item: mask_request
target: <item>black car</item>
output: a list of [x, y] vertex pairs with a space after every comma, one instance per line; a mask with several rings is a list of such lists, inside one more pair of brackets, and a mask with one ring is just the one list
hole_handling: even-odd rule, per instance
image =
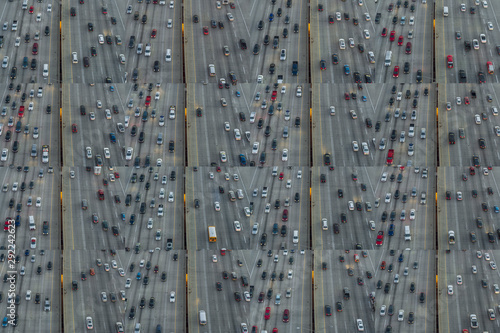
[[88, 31], [93, 31], [93, 24], [89, 22], [88, 25]]
[[329, 165], [331, 164], [331, 155], [329, 153], [325, 153], [327, 154], [324, 154], [324, 164], [328, 166]]
[[459, 70], [459, 83], [467, 83], [467, 79], [466, 75], [465, 70]]
[[480, 84], [485, 83], [485, 76], [484, 72], [480, 71], [479, 73], [478, 71], [478, 83]]
[[241, 39], [239, 40], [240, 48], [243, 50], [247, 49], [247, 45], [245, 40], [243, 39]]
[[254, 55], [258, 55], [260, 51], [260, 46], [259, 44], [255, 44], [253, 49], [253, 53]]

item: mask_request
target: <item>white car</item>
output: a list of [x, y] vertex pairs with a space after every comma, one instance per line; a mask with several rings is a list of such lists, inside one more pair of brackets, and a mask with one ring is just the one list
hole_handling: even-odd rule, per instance
[[488, 8], [488, 4], [487, 1], [484, 1], [482, 2], [483, 8]]
[[462, 277], [461, 275], [457, 275], [457, 283], [458, 285], [462, 285], [463, 282]]
[[41, 206], [41, 197], [37, 197], [36, 202], [36, 207], [40, 208]]
[[92, 151], [91, 147], [86, 147], [86, 155], [87, 159], [91, 159], [92, 157]]
[[330, 114], [331, 116], [335, 116], [336, 113], [335, 106], [330, 106], [329, 111], [330, 109]]
[[258, 154], [260, 143], [258, 142], [254, 142], [252, 148], [252, 154]]
[[4, 56], [2, 63], [2, 68], [6, 68], [8, 67], [9, 57], [10, 56]]
[[[398, 92], [396, 100], [397, 99], [399, 102], [402, 98], [402, 92]], [[398, 108], [397, 110], [399, 110]]]
[[170, 106], [169, 115], [169, 119], [175, 119], [176, 115], [175, 114], [175, 110], [176, 110], [175, 106]]
[[155, 95], [155, 100], [159, 100], [160, 98], [160, 92], [156, 92]]
[[475, 122], [477, 125], [481, 124], [481, 118], [479, 114], [477, 114], [474, 116]]
[[110, 152], [109, 148], [106, 148], [105, 146], [104, 151], [104, 155], [106, 159], [109, 159], [110, 157]]
[[151, 218], [149, 218], [147, 224], [147, 229], [153, 229], [153, 219]]
[[355, 111], [354, 110], [350, 110], [350, 114], [352, 119], [357, 119], [357, 115]]
[[31, 249], [35, 249], [36, 247], [36, 238], [34, 237], [32, 237], [30, 243], [30, 245]]
[[480, 39], [481, 43], [486, 43], [486, 38], [485, 34], [480, 34]]
[[91, 330], [92, 329], [94, 328], [93, 323], [92, 317], [88, 316], [90, 317], [86, 317], [86, 323], [87, 329]]
[[284, 119], [285, 121], [289, 121], [291, 117], [291, 113], [290, 110], [286, 110], [284, 114]]
[[364, 16], [366, 21], [370, 21], [371, 19], [370, 15], [368, 14], [370, 13], [365, 13]]
[[386, 172], [384, 172], [381, 177], [381, 181], [380, 179], [381, 182], [385, 182], [387, 181], [388, 173]]
[[229, 122], [225, 122], [224, 125], [225, 132], [226, 131], [230, 131], [230, 126]]
[[119, 275], [122, 277], [126, 276], [125, 275], [125, 272], [123, 268], [118, 268]]
[[6, 148], [5, 147], [2, 151], [0, 160], [4, 162], [7, 161], [8, 155], [8, 149]]
[[479, 49], [479, 43], [477, 39], [473, 39], [472, 41], [473, 47], [476, 51], [477, 50]]
[[350, 48], [354, 48], [355, 46], [354, 38], [349, 38], [349, 44]]
[[107, 302], [107, 296], [106, 292], [101, 292], [101, 298], [102, 302]]
[[348, 209], [351, 211], [355, 210], [354, 209], [354, 202], [352, 201], [348, 201]]
[[127, 289], [131, 287], [131, 279], [129, 278], [128, 277], [125, 284], [125, 288], [127, 288]]
[[477, 274], [477, 267], [474, 265], [472, 265], [471, 270], [472, 268], [472, 272], [473, 274]]
[[255, 235], [258, 233], [259, 224], [258, 223], [254, 223], [253, 227], [252, 228], [252, 234]]
[[281, 90], [281, 94], [285, 94], [286, 92], [286, 86], [283, 86]]
[[286, 188], [291, 188], [291, 180], [289, 180], [291, 179], [287, 180], [286, 184]]
[[20, 46], [20, 41], [21, 41], [20, 37], [16, 37], [15, 42], [15, 46], [18, 47]]
[[298, 170], [297, 174], [297, 178], [300, 179], [302, 178], [302, 170]]
[[286, 148], [284, 148], [282, 154], [282, 161], [288, 161], [288, 149]]
[[227, 163], [227, 156], [225, 151], [220, 151], [220, 158], [221, 162], [225, 163], [226, 161]]
[[447, 291], [448, 295], [453, 295], [453, 287], [452, 285], [448, 285]]
[[101, 100], [97, 100], [96, 102], [96, 106], [99, 110], [100, 109], [102, 108], [102, 104]]
[[173, 21], [172, 19], [168, 19], [167, 22], [167, 28], [172, 28], [173, 26]]
[[385, 316], [386, 314], [386, 305], [382, 305], [380, 311], [380, 316]]
[[484, 258], [486, 261], [490, 261], [491, 258], [490, 257], [489, 253], [486, 253], [484, 254]]
[[414, 16], [411, 16], [409, 21], [409, 25], [414, 25], [415, 21], [415, 20]]
[[288, 270], [288, 276], [287, 277], [288, 279], [292, 279], [293, 275], [293, 270]]
[[239, 232], [240, 230], [241, 232], [241, 225], [239, 221], [234, 221], [234, 225], [235, 231]]
[[339, 39], [339, 48], [342, 50], [346, 49], [345, 48], [345, 40], [343, 39]]
[[364, 38], [366, 39], [370, 39], [370, 34], [368, 30], [364, 30]]
[[462, 101], [461, 103], [461, 97], [456, 97], [456, 103], [457, 105], [461, 105]]
[[410, 212], [410, 217], [409, 215], [410, 220], [415, 220], [415, 217], [416, 213], [415, 209], [411, 209]]
[[41, 21], [42, 16], [41, 13], [38, 13], [36, 17], [36, 21], [38, 22], [42, 22]]
[[168, 202], [174, 202], [174, 194], [173, 192], [169, 192], [168, 198]]
[[133, 155], [133, 149], [132, 147], [128, 147], [126, 151], [126, 160], [131, 160]]
[[212, 255], [212, 261], [215, 263], [219, 262], [218, 261], [217, 257], [214, 253], [214, 255]]
[[98, 36], [98, 40], [99, 44], [104, 44], [104, 36], [103, 34], [99, 34]]
[[170, 293], [170, 297], [169, 300], [171, 303], [175, 303], [175, 291], [171, 291]]
[[170, 1], [169, 6], [170, 9], [173, 9], [174, 7], [174, 1], [172, 1], [174, 0]]
[[461, 4], [460, 6], [460, 10], [463, 12], [467, 11], [466, 10], [466, 5], [465, 4]]
[[157, 216], [158, 214], [159, 218], [160, 216], [163, 217], [164, 215], [164, 208], [162, 204], [159, 205]]
[[29, 111], [33, 111], [34, 107], [34, 103], [32, 102], [30, 102], [28, 106], [28, 109]]
[[267, 203], [265, 207], [265, 213], [270, 213], [271, 204], [269, 203]]
[[302, 86], [300, 85], [298, 85], [296, 89], [296, 97], [302, 97]]
[[497, 268], [496, 263], [494, 262], [490, 262], [489, 264], [491, 268], [491, 269], [496, 270]]
[[492, 31], [493, 29], [493, 24], [490, 22], [487, 23], [488, 30]]
[[493, 284], [493, 289], [495, 294], [499, 294], [500, 292], [500, 288], [498, 284]]
[[51, 12], [52, 10], [52, 4], [48, 4], [47, 7], [47, 12]]
[[356, 322], [358, 331], [364, 331], [364, 327], [362, 319], [356, 319]]
[[404, 310], [400, 309], [402, 310], [399, 310], [398, 317], [398, 321], [403, 321], [404, 319]]
[[239, 129], [234, 129], [234, 136], [236, 141], [240, 141], [241, 140], [241, 136], [240, 131]]
[[14, 192], [18, 191], [18, 182], [14, 182], [12, 187], [12, 191]]
[[391, 199], [391, 193], [386, 193], [385, 199], [385, 203], [390, 203]]
[[160, 199], [164, 199], [165, 197], [165, 190], [164, 188], [160, 188], [159, 197]]
[[214, 204], [215, 211], [220, 211], [220, 203], [216, 201]]
[[234, 21], [234, 17], [231, 13], [227, 13], [226, 15], [228, 19], [230, 22]]
[[27, 290], [26, 295], [26, 300], [29, 301], [31, 300], [31, 290]]

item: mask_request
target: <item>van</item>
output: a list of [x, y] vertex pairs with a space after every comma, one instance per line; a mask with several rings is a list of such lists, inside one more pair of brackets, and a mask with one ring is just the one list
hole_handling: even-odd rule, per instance
[[392, 51], [386, 51], [385, 61], [384, 65], [386, 66], [384, 67], [387, 67], [391, 65], [392, 53]]
[[234, 191], [230, 190], [229, 192], [228, 190], [228, 196], [231, 202], [234, 202], [236, 199]]
[[209, 75], [211, 76], [215, 76], [216, 74], [215, 70], [215, 66], [214, 64], [210, 64], [208, 65], [209, 69]]
[[29, 0], [23, 0], [22, 7], [23, 10], [26, 10], [27, 9], [28, 1]]
[[35, 219], [34, 221], [34, 216], [29, 216], [29, 229], [32, 230], [36, 230]]
[[158, 145], [162, 145], [163, 143], [163, 134], [161, 133], [159, 133], [157, 139], [157, 143]]
[[200, 310], [199, 313], [199, 324], [203, 326], [207, 324], [206, 312], [204, 310]]
[[420, 204], [425, 205], [426, 203], [426, 192], [422, 192], [421, 195], [421, 197]]
[[272, 170], [272, 176], [277, 176], [278, 174], [278, 166], [274, 166]]
[[236, 193], [237, 193], [237, 198], [240, 200], [242, 200], [244, 197], [242, 189], [238, 189]]
[[77, 64], [75, 63], [79, 63], [78, 62], [77, 52], [72, 52], [72, 63]]
[[140, 54], [138, 55], [142, 54], [143, 50], [143, 44], [141, 43], [139, 43], [137, 47], [137, 54]]
[[88, 201], [85, 199], [83, 199], [82, 202], [81, 207], [82, 205], [82, 210], [87, 210], [88, 206]]
[[44, 64], [43, 67], [43, 77], [48, 77], [49, 73], [49, 69], [48, 64]]
[[425, 139], [426, 137], [426, 130], [425, 128], [421, 128], [421, 133], [420, 135], [421, 139]]
[[449, 10], [447, 6], [444, 6], [443, 11], [443, 16], [446, 17], [448, 16]]
[[299, 242], [299, 234], [298, 230], [294, 230], [293, 233], [293, 243], [296, 244]]
[[32, 144], [31, 153], [31, 157], [37, 157], [37, 144]]
[[411, 239], [410, 226], [406, 226], [405, 225], [404, 230], [405, 241], [411, 241]]
[[165, 61], [170, 62], [172, 61], [172, 58], [171, 49], [167, 49], [166, 52], [166, 56]]

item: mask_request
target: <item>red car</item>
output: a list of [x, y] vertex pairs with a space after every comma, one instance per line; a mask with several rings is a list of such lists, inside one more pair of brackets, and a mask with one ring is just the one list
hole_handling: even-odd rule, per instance
[[226, 252], [226, 248], [221, 248], [220, 253], [221, 256], [225, 256]]
[[98, 189], [98, 195], [100, 201], [101, 199], [101, 201], [105, 199], [104, 194], [104, 192], [101, 188], [99, 191]]
[[32, 53], [33, 55], [37, 55], [38, 53], [38, 43], [34, 43], [32, 49]]
[[208, 35], [209, 34], [209, 30], [207, 26], [204, 26], [203, 29], [203, 33], [204, 35]]
[[18, 116], [20, 118], [22, 118], [24, 116], [24, 112], [25, 108], [23, 105], [19, 107]]
[[282, 221], [286, 222], [287, 220], [288, 222], [288, 210], [286, 209], [284, 209], [282, 216]]
[[150, 106], [151, 102], [151, 96], [147, 96], [145, 101], [145, 105], [146, 107]]
[[379, 246], [383, 245], [384, 237], [384, 231], [379, 231], [376, 239], [376, 245]]
[[273, 328], [273, 329], [272, 333], [278, 333], [278, 329], [277, 328]]
[[387, 35], [387, 28], [383, 28], [381, 35], [382, 37], [386, 37]]
[[399, 76], [399, 66], [395, 66], [394, 68], [393, 75], [394, 78], [398, 78]]
[[77, 133], [78, 132], [77, 125], [76, 124], [72, 124], [71, 126], [72, 130], [73, 133]]
[[408, 54], [411, 54], [412, 49], [412, 45], [411, 42], [407, 42], [405, 51], [407, 55]]
[[449, 68], [453, 68], [454, 64], [453, 60], [453, 56], [452, 55], [448, 55], [447, 58], [447, 67]]
[[284, 176], [283, 172], [281, 172], [279, 176], [279, 180], [283, 180]]
[[380, 266], [380, 269], [383, 270], [387, 269], [386, 268], [386, 262], [384, 261], [383, 260]]
[[277, 92], [275, 89], [272, 93], [271, 101], [272, 99], [272, 101], [276, 101], [277, 96]]
[[288, 323], [286, 322], [290, 322], [289, 321], [290, 314], [288, 309], [285, 309], [283, 315], [283, 322]]
[[395, 39], [395, 31], [391, 31], [390, 36], [390, 40], [392, 43]]
[[115, 178], [118, 179], [120, 178], [120, 176], [118, 172], [114, 172]]
[[33, 14], [34, 10], [34, 7], [32, 6], [30, 6], [29, 11], [30, 14]]
[[470, 103], [470, 101], [468, 97], [465, 97], [464, 99], [464, 103], [465, 105], [469, 105]]
[[270, 319], [270, 315], [271, 309], [270, 307], [266, 307], [265, 314], [265, 320], [269, 320]]
[[346, 93], [344, 94], [345, 100], [350, 100], [350, 96], [349, 93]]
[[230, 3], [230, 8], [233, 9], [235, 9], [235, 3], [233, 2]]
[[151, 34], [151, 38], [156, 38], [157, 34], [157, 29], [153, 29]]
[[404, 39], [402, 35], [400, 35], [398, 39], [398, 46], [402, 46], [403, 44], [403, 39]]

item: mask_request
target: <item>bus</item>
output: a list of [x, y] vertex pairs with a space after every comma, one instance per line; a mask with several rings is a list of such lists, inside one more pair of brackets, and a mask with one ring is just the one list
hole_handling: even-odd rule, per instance
[[216, 242], [217, 240], [216, 230], [215, 226], [209, 226], [208, 229], [208, 234], [209, 242]]

